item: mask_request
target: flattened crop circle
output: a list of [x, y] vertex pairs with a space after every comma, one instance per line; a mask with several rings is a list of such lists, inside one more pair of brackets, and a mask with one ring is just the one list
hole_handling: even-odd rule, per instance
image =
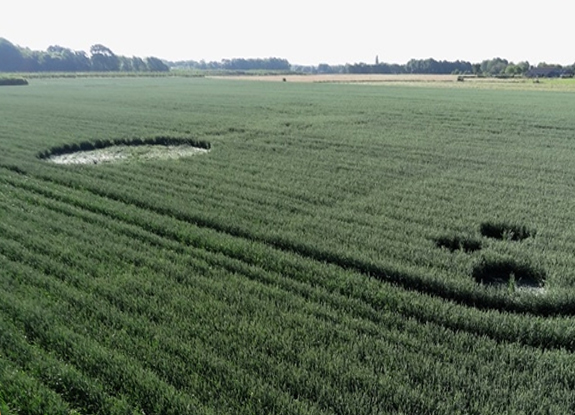
[[472, 275], [476, 282], [480, 284], [491, 285], [505, 285], [511, 283], [519, 287], [524, 287], [539, 288], [543, 287], [547, 276], [544, 270], [532, 266], [526, 263], [520, 263], [511, 259], [501, 259], [497, 260], [485, 260], [475, 266], [473, 270]]
[[211, 146], [209, 142], [196, 140], [190, 138], [157, 137], [149, 139], [129, 139], [107, 140], [97, 140], [93, 142], [87, 142], [68, 144], [52, 148], [38, 154], [38, 158], [59, 164], [95, 164], [136, 160], [165, 159], [173, 159], [206, 153], [210, 150]]
[[466, 237], [454, 235], [452, 236], [445, 236], [434, 239], [435, 245], [439, 248], [445, 248], [452, 252], [460, 250], [467, 253], [478, 251], [482, 249], [482, 245], [481, 241], [471, 237]]

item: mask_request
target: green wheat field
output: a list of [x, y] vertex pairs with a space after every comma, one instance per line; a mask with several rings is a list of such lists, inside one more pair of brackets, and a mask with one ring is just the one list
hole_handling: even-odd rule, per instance
[[[163, 77], [133, 78], [32, 79], [28, 86], [0, 87], [0, 411], [3, 415], [26, 414], [451, 414], [566, 414], [575, 412], [575, 91], [558, 89], [552, 91], [410, 85], [315, 84]], [[125, 161], [67, 165], [53, 163], [50, 155], [121, 144], [165, 145], [165, 141], [203, 146], [208, 152], [175, 159], [133, 158]]]

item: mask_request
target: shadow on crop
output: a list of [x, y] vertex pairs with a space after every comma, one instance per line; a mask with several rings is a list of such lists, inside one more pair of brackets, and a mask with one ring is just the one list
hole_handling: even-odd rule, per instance
[[481, 241], [470, 237], [463, 237], [455, 235], [453, 236], [447, 236], [436, 238], [434, 240], [436, 246], [440, 248], [445, 248], [453, 252], [460, 250], [467, 253], [471, 253], [479, 250], [483, 247]]
[[510, 258], [489, 259], [483, 258], [473, 269], [472, 276], [478, 284], [492, 286], [505, 285], [519, 287], [539, 288], [544, 286], [547, 275], [544, 270], [533, 266], [527, 263], [522, 263]]
[[480, 227], [480, 233], [486, 237], [502, 240], [521, 241], [535, 235], [536, 231], [524, 225], [522, 225], [504, 222], [483, 222]]

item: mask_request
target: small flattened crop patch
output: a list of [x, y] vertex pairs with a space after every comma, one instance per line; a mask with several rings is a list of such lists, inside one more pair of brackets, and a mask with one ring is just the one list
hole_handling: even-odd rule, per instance
[[480, 227], [480, 233], [485, 237], [503, 240], [521, 241], [535, 235], [536, 231], [524, 225], [502, 222], [483, 222]]
[[516, 287], [537, 288], [541, 288], [545, 285], [546, 275], [544, 270], [534, 267], [529, 264], [516, 261], [511, 258], [507, 258], [489, 259], [483, 258], [481, 262], [475, 266], [472, 272], [473, 277], [477, 283], [485, 285], [507, 285], [512, 284]]
[[130, 139], [108, 140], [97, 140], [93, 142], [87, 142], [68, 144], [52, 148], [38, 154], [38, 158], [58, 164], [83, 164], [94, 165], [103, 163], [129, 161], [160, 159], [167, 160], [207, 153], [211, 147], [210, 143], [205, 141], [199, 141], [187, 138], [157, 137], [150, 139]]
[[439, 248], [445, 248], [453, 252], [460, 250], [469, 253], [477, 251], [481, 249], [482, 247], [481, 241], [470, 237], [463, 237], [455, 235], [453, 236], [447, 236], [441, 237], [434, 239], [435, 245]]

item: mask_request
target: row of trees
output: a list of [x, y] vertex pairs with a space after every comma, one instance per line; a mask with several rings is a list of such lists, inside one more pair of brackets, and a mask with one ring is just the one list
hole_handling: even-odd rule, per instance
[[[377, 57], [374, 64], [361, 63], [341, 65], [293, 66], [285, 59], [276, 58], [256, 59], [225, 59], [219, 62], [192, 61], [165, 62], [155, 57], [146, 58], [118, 56], [105, 46], [100, 44], [93, 45], [88, 53], [81, 51], [76, 51], [60, 46], [49, 46], [46, 51], [35, 51], [17, 46], [5, 39], [0, 37], [0, 72], [41, 72], [45, 71], [62, 72], [84, 72], [93, 71], [102, 72], [113, 71], [136, 72], [163, 72], [172, 69], [218, 70], [241, 71], [259, 70], [272, 71], [292, 71], [308, 73], [397, 74], [472, 74], [490, 76], [517, 76], [533, 74], [537, 76], [553, 73], [555, 77], [566, 73], [572, 75], [575, 70], [575, 64], [570, 66], [552, 65], [541, 63], [534, 67], [526, 61], [514, 63], [502, 58], [496, 58], [472, 64], [466, 61], [438, 61], [434, 59], [413, 59], [404, 64], [380, 63]], [[533, 71], [544, 67], [546, 71]]]
[[554, 64], [540, 63], [536, 66], [532, 66], [529, 62], [525, 61], [514, 63], [502, 58], [497, 58], [485, 60], [480, 63], [473, 63], [459, 60], [455, 61], [436, 60], [431, 58], [427, 59], [413, 59], [404, 64], [398, 64], [380, 63], [376, 57], [376, 64], [361, 63], [340, 65], [331, 65], [323, 63], [316, 66], [292, 65], [285, 59], [270, 58], [266, 59], [225, 59], [220, 62], [191, 61], [167, 62], [172, 69], [219, 70], [258, 70], [291, 71], [303, 73], [330, 74], [344, 73], [359, 74], [471, 74], [487, 76], [517, 76], [526, 75], [535, 68], [545, 68], [556, 73], [565, 73], [572, 74], [575, 70], [575, 64], [570, 66], [563, 66]]
[[17, 46], [5, 39], [0, 37], [0, 72], [87, 72], [92, 71], [103, 72], [114, 71], [137, 72], [158, 72], [169, 71], [169, 67], [160, 59], [153, 57], [146, 58], [118, 56], [105, 46], [100, 44], [93, 45], [90, 49], [90, 55], [82, 51], [76, 51], [60, 46], [49, 46], [46, 51], [35, 51]]
[[293, 70], [288, 60], [277, 58], [255, 59], [240, 59], [225, 59], [219, 62], [211, 61], [210, 62], [189, 60], [188, 61], [168, 62], [171, 68], [176, 69], [214, 70], [222, 70], [243, 71], [256, 70], [279, 71], [288, 71]]
[[345, 66], [348, 73], [370, 73], [393, 74], [404, 74], [408, 73], [419, 74], [440, 74], [463, 73], [472, 73], [473, 69], [472, 63], [460, 61], [451, 62], [447, 61], [437, 61], [433, 59], [418, 60], [412, 59], [404, 65], [396, 64], [378, 63], [371, 65], [363, 63], [349, 65]]
[[540, 63], [536, 66], [532, 66], [529, 62], [525, 61], [514, 63], [502, 58], [497, 58], [485, 60], [480, 63], [472, 63], [465, 61], [438, 61], [432, 58], [419, 60], [413, 59], [403, 65], [397, 64], [380, 63], [376, 58], [376, 64], [356, 63], [358, 64], [335, 65], [321, 64], [317, 66], [296, 66], [292, 68], [296, 71], [310, 73], [323, 73], [328, 74], [333, 73], [376, 74], [471, 74], [489, 76], [516, 76], [527, 75], [535, 69], [545, 68], [550, 72], [561, 74], [572, 74], [575, 70], [575, 64], [568, 66], [563, 66], [555, 64]]

